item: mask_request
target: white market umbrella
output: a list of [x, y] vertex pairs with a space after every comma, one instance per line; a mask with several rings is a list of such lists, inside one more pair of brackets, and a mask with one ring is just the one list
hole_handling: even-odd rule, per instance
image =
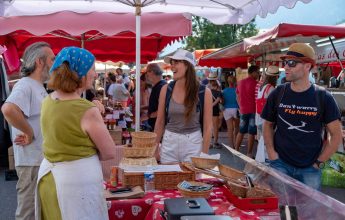
[[[172, 0], [92, 0], [88, 1], [82, 0], [73, 0], [69, 1], [65, 0], [4, 0], [0, 2], [0, 16], [6, 16], [41, 15], [54, 13], [67, 10], [82, 13], [88, 13], [94, 11], [124, 13], [133, 12], [133, 6], [136, 12], [136, 89], [140, 87], [140, 20], [141, 12], [184, 13], [203, 17], [215, 24], [245, 24], [252, 20], [255, 16], [266, 17], [268, 13], [275, 13], [281, 5], [287, 8], [293, 8], [298, 1], [308, 3], [312, 0], [286, 0], [282, 1], [262, 0]], [[136, 130], [139, 130], [140, 105], [136, 104]], [[136, 103], [140, 103], [140, 94], [138, 89], [136, 91]]]

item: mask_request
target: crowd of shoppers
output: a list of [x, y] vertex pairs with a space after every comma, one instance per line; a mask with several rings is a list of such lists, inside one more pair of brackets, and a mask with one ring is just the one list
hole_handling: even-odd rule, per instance
[[[157, 64], [149, 64], [141, 77], [140, 98], [141, 121], [148, 130], [154, 131], [157, 135], [157, 147], [156, 157], [163, 164], [176, 163], [190, 161], [191, 156], [199, 156], [201, 152], [208, 153], [210, 147], [220, 148], [218, 141], [221, 113], [226, 121], [230, 146], [239, 151], [244, 135], [248, 134], [248, 147], [247, 156], [253, 157], [253, 148], [255, 136], [263, 138], [268, 164], [277, 170], [303, 182], [313, 188], [320, 189], [321, 173], [320, 169], [336, 150], [341, 140], [341, 129], [339, 109], [330, 93], [309, 82], [309, 73], [315, 64], [315, 52], [308, 44], [296, 43], [291, 45], [282, 59], [288, 83], [276, 87], [280, 69], [275, 66], [268, 66], [261, 75], [259, 66], [252, 65], [248, 69], [248, 77], [238, 82], [234, 71], [225, 75], [226, 87], [222, 88], [219, 82], [219, 75], [213, 72], [208, 75], [206, 86], [199, 82], [196, 76], [194, 55], [187, 50], [179, 49], [171, 56], [165, 57], [164, 61], [172, 66], [173, 78], [167, 82], [162, 76], [163, 72]], [[108, 214], [102, 186], [102, 174], [100, 160], [110, 159], [114, 157], [114, 143], [104, 124], [101, 114], [105, 111], [99, 105], [99, 101], [93, 103], [80, 97], [83, 92], [92, 88], [96, 76], [94, 64], [96, 59], [89, 51], [76, 47], [68, 47], [61, 50], [56, 58], [48, 43], [40, 42], [30, 45], [24, 52], [21, 70], [23, 77], [15, 86], [1, 109], [6, 119], [12, 126], [12, 135], [16, 169], [19, 179], [17, 185], [18, 206], [16, 212], [16, 219], [108, 219]], [[108, 75], [110, 82], [106, 88], [107, 93], [113, 102], [120, 102], [125, 108], [133, 97], [135, 88], [132, 79], [119, 68], [116, 73]], [[53, 92], [48, 94], [43, 85], [48, 79], [48, 86]], [[329, 134], [325, 141], [322, 137], [324, 126]]]

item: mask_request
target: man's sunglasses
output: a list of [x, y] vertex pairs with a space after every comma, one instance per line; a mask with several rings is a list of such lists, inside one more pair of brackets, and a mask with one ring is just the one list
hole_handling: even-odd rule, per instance
[[291, 67], [295, 67], [298, 63], [302, 63], [302, 61], [292, 60], [283, 60], [282, 62], [283, 66], [289, 65], [287, 66]]

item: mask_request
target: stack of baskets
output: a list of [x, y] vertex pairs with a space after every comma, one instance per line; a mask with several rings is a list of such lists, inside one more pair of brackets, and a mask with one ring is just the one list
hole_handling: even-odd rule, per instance
[[120, 163], [120, 165], [139, 165], [143, 166], [148, 165], [157, 165], [157, 162], [154, 156], [156, 148], [156, 134], [152, 132], [141, 131], [137, 132], [131, 132], [132, 140], [132, 147], [125, 146], [124, 151], [124, 157]]

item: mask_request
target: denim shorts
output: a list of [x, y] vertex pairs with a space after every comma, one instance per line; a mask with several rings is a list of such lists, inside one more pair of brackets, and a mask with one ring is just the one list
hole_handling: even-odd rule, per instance
[[240, 126], [239, 130], [241, 134], [245, 134], [248, 133], [252, 135], [256, 135], [257, 131], [257, 129], [255, 123], [255, 113], [251, 114], [241, 114], [240, 117]]
[[279, 171], [293, 178], [298, 180], [303, 183], [317, 190], [320, 190], [321, 186], [321, 170], [314, 167], [312, 165], [308, 167], [302, 168], [296, 167], [289, 164], [280, 159], [276, 159], [276, 160], [269, 161], [269, 163], [270, 167], [274, 168]]

